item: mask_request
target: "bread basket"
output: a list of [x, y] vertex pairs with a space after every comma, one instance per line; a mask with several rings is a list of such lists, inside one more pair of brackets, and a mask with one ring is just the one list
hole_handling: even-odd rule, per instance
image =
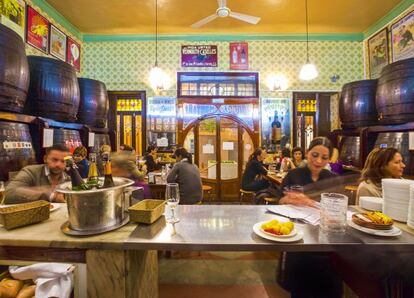
[[0, 208], [0, 223], [8, 230], [23, 226], [40, 222], [49, 218], [50, 214], [50, 203], [46, 201], [41, 200], [37, 201], [9, 206], [6, 205]]

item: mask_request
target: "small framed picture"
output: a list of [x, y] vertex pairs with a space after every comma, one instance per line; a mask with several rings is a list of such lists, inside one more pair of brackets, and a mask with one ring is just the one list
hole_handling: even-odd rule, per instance
[[30, 6], [27, 7], [26, 34], [26, 42], [30, 45], [43, 52], [47, 54], [48, 53], [49, 37], [49, 21]]
[[368, 52], [370, 75], [370, 79], [375, 79], [379, 77], [381, 71], [384, 66], [388, 65], [389, 61], [388, 42], [388, 32], [387, 28], [385, 28], [379, 32], [368, 40]]
[[80, 72], [81, 64], [81, 46], [71, 38], [68, 35], [67, 40], [67, 46], [66, 51], [67, 53], [66, 58], [66, 62], [70, 64], [75, 68], [77, 72]]
[[414, 11], [412, 11], [406, 15], [398, 21], [391, 26], [392, 55], [392, 62], [394, 62], [405, 59], [409, 58], [414, 57]]
[[52, 24], [50, 24], [50, 36], [49, 41], [50, 39], [49, 51], [51, 55], [63, 61], [66, 61], [67, 36], [65, 34]]

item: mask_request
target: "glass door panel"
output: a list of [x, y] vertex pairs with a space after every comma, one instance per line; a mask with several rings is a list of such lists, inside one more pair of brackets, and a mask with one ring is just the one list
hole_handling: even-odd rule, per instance
[[138, 116], [135, 116], [135, 135], [136, 144], [135, 148], [136, 150], [136, 154], [140, 156], [142, 155], [142, 137], [143, 139], [142, 131], [143, 133], [142, 124], [142, 116], [140, 115], [136, 115]]
[[216, 127], [216, 118], [208, 118], [200, 121], [198, 128], [199, 140], [198, 144], [199, 160], [199, 166], [202, 178], [209, 179], [216, 179], [216, 172], [217, 156]]
[[185, 148], [189, 151], [188, 152], [192, 154], [192, 158], [194, 162], [195, 160], [195, 143], [194, 128], [192, 128], [187, 134], [184, 141], [183, 146]]
[[242, 143], [241, 145], [243, 149], [242, 150], [243, 155], [242, 158], [242, 171], [243, 173], [245, 169], [249, 158], [250, 156], [254, 151], [255, 150], [253, 142], [250, 136], [247, 131], [243, 128], [242, 131], [243, 131], [242, 136]]
[[123, 144], [129, 145], [129, 146], [133, 147], [132, 140], [132, 116], [130, 115], [123, 115], [123, 123], [124, 121], [123, 130]]
[[221, 142], [220, 146], [221, 154], [221, 163], [220, 161], [221, 169], [221, 180], [229, 180], [238, 178], [238, 151], [239, 147], [238, 138], [238, 123], [232, 120], [225, 118], [221, 118], [220, 123], [220, 138]]

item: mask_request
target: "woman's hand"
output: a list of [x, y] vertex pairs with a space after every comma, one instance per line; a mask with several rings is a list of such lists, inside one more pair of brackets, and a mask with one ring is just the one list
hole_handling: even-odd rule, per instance
[[279, 204], [290, 204], [298, 206], [307, 206], [317, 208], [316, 203], [315, 201], [311, 199], [306, 195], [302, 193], [296, 192], [289, 192], [284, 194], [286, 195], [280, 199]]

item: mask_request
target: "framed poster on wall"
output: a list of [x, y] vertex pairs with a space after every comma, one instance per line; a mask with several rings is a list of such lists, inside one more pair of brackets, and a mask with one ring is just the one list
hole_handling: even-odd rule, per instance
[[66, 62], [70, 64], [75, 68], [77, 72], [80, 72], [81, 62], [81, 46], [70, 37], [68, 35], [67, 40], [67, 46], [66, 51], [67, 53], [66, 58]]
[[50, 53], [51, 55], [63, 61], [66, 61], [66, 56], [67, 36], [61, 31], [52, 24], [50, 24], [50, 47], [49, 45]]
[[230, 69], [233, 70], [247, 70], [248, 68], [248, 43], [246, 42], [234, 42], [230, 43]]
[[27, 43], [45, 53], [48, 53], [49, 37], [49, 21], [30, 6], [27, 6], [26, 34], [26, 41]]
[[181, 67], [218, 67], [218, 51], [216, 45], [181, 45]]
[[405, 59], [409, 58], [414, 57], [414, 36], [413, 38], [414, 30], [414, 11], [412, 11], [391, 26], [392, 55], [392, 62], [394, 62]]
[[388, 33], [387, 28], [385, 28], [379, 32], [368, 40], [368, 55], [369, 61], [370, 79], [374, 79], [378, 78], [380, 74], [383, 67], [389, 63], [388, 44]]

